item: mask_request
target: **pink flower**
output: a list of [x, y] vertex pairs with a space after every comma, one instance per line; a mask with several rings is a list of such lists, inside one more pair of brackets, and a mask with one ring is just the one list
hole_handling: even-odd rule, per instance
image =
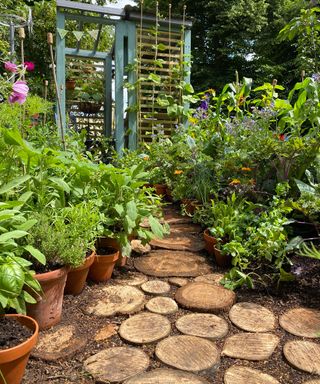
[[6, 71], [13, 72], [11, 73], [16, 73], [18, 68], [16, 64], [13, 63], [8, 61], [9, 62], [5, 62], [4, 66]]
[[28, 93], [29, 89], [25, 81], [18, 80], [20, 81], [16, 81], [13, 85], [13, 91], [9, 97], [9, 102], [12, 103], [18, 102], [19, 104], [23, 104], [26, 100]]
[[32, 62], [26, 61], [24, 64], [25, 67], [27, 71], [31, 72], [32, 71], [35, 69], [35, 64]]

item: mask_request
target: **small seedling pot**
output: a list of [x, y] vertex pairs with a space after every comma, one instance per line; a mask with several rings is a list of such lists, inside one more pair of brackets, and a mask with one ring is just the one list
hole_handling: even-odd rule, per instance
[[[95, 282], [104, 282], [110, 279], [112, 275], [115, 264], [119, 257], [119, 250], [113, 247], [106, 247], [104, 248], [97, 249], [97, 253], [95, 257], [94, 261], [90, 268], [88, 278]], [[108, 254], [101, 254], [101, 249], [104, 250], [104, 249], [108, 250]]]
[[209, 229], [206, 229], [203, 234], [203, 236], [205, 243], [205, 248], [210, 255], [215, 255], [215, 246], [217, 243], [217, 239], [211, 235], [210, 234]]

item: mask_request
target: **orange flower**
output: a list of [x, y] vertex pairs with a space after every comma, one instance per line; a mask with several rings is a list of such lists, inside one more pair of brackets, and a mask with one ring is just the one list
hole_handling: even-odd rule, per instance
[[228, 184], [231, 185], [236, 185], [241, 184], [241, 181], [238, 179], [232, 179], [232, 181]]
[[143, 159], [144, 160], [146, 161], [149, 160], [149, 156], [144, 156]]
[[175, 170], [174, 173], [175, 175], [179, 175], [183, 173], [183, 170]]
[[242, 167], [241, 170], [244, 171], [248, 172], [252, 171], [252, 169], [248, 167]]

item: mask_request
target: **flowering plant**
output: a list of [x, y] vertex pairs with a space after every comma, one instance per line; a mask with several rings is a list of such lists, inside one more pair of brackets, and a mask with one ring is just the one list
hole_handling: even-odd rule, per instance
[[31, 62], [25, 62], [23, 66], [23, 64], [18, 65], [7, 60], [4, 64], [5, 74], [2, 76], [0, 76], [0, 92], [2, 100], [7, 100], [11, 104], [15, 103], [24, 104], [28, 95], [29, 88], [24, 78], [26, 71], [30, 71], [34, 69], [34, 64]]

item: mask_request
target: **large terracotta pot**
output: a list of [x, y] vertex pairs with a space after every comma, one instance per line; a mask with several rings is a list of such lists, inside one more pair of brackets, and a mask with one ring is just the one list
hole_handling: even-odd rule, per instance
[[232, 258], [232, 256], [228, 255], [223, 255], [219, 249], [214, 246], [214, 250], [215, 260], [217, 265], [223, 267], [227, 267], [231, 266]]
[[84, 288], [85, 284], [89, 271], [90, 268], [94, 261], [95, 257], [95, 251], [91, 251], [93, 252], [87, 257], [82, 265], [76, 268], [70, 269], [68, 273], [67, 279], [64, 291], [65, 294], [79, 295], [82, 291]]
[[211, 235], [209, 231], [209, 229], [206, 229], [203, 234], [203, 236], [205, 243], [205, 249], [207, 250], [209, 254], [213, 256], [215, 253], [215, 249], [214, 251], [215, 245], [217, 242], [216, 238]]
[[35, 277], [39, 282], [43, 292], [38, 298], [36, 304], [27, 304], [27, 314], [35, 319], [39, 323], [40, 330], [49, 328], [54, 325], [60, 322], [62, 314], [63, 295], [68, 272], [67, 266], [59, 269], [45, 273], [35, 275]]
[[[3, 350], [0, 350], [0, 370], [5, 379], [7, 384], [19, 384], [21, 383], [31, 350], [35, 345], [38, 339], [39, 327], [36, 321], [30, 317], [22, 315], [15, 314], [5, 315], [5, 316], [12, 317], [16, 318], [19, 322], [27, 327], [33, 331], [33, 335], [28, 339], [22, 343], [15, 347]], [[5, 384], [5, 382], [0, 374], [0, 384]]]
[[[110, 279], [114, 268], [115, 264], [119, 257], [119, 252], [116, 248], [110, 247], [104, 247], [109, 249], [111, 252], [105, 255], [101, 254], [96, 254], [94, 261], [90, 268], [88, 278], [95, 282], [104, 282]], [[97, 253], [99, 253], [99, 249], [97, 249]]]

